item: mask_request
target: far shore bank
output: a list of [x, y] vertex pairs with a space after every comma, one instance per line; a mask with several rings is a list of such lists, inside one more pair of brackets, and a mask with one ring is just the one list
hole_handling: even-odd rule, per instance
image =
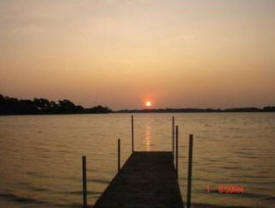
[[35, 116], [48, 115], [97, 115], [116, 114], [129, 114], [138, 113], [136, 114], [143, 113], [176, 113], [174, 114], [181, 113], [275, 113], [275, 110], [271, 111], [267, 111], [261, 110], [257, 111], [239, 110], [241, 111], [233, 110], [221, 110], [217, 111], [213, 110], [203, 110], [199, 109], [193, 110], [187, 111], [189, 110], [168, 110], [150, 109], [147, 109], [143, 110], [124, 110], [114, 111], [106, 113], [48, 113], [26, 114], [0, 114], [0, 116], [16, 116], [20, 115], [24, 116], [29, 115]]
[[275, 106], [255, 107], [248, 107], [220, 108], [196, 108], [192, 107], [176, 108], [154, 108], [150, 107], [143, 109], [127, 109], [113, 110], [106, 106], [99, 105], [87, 108], [80, 105], [75, 104], [71, 101], [67, 99], [59, 100], [58, 102], [45, 99], [46, 98], [34, 98], [33, 100], [13, 98], [13, 97], [4, 96], [0, 94], [0, 115], [56, 115], [79, 114], [97, 114], [120, 113], [232, 113], [269, 112], [275, 112]]

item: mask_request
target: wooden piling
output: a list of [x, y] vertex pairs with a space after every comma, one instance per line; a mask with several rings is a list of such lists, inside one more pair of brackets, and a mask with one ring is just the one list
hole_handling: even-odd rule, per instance
[[132, 145], [132, 154], [134, 151], [134, 118], [132, 114], [131, 119], [131, 131]]
[[178, 126], [176, 126], [176, 141], [175, 139], [176, 145], [176, 152], [175, 150], [176, 154], [175, 156], [176, 162], [176, 167], [177, 177], [178, 175]]
[[192, 178], [192, 168], [193, 152], [193, 135], [189, 135], [189, 154], [188, 171], [188, 177], [187, 194], [187, 208], [190, 208], [191, 204], [191, 200]]
[[120, 149], [120, 139], [118, 139], [118, 173], [120, 170], [120, 162], [121, 158]]
[[82, 156], [82, 168], [83, 184], [83, 208], [87, 208], [87, 184], [86, 169], [86, 156]]
[[172, 118], [172, 151], [174, 156], [174, 139], [175, 135], [174, 137], [175, 129], [175, 119], [173, 115]]

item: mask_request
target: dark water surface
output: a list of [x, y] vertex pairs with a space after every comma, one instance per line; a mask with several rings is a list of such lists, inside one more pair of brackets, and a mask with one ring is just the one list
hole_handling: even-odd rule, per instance
[[[81, 169], [81, 155], [86, 154], [88, 165], [88, 201], [91, 206], [106, 187], [116, 173], [117, 165], [117, 138], [121, 138], [123, 163], [131, 153], [130, 132], [130, 114], [110, 114], [106, 115], [62, 115], [28, 116], [0, 116], [0, 207], [11, 208], [18, 208], [81, 207], [82, 198]], [[187, 171], [188, 137], [189, 133], [194, 133], [193, 196], [194, 207], [244, 207], [271, 208], [275, 207], [275, 113], [189, 113], [187, 114], [175, 114], [176, 122], [179, 126], [180, 164], [179, 182], [183, 199], [186, 199], [186, 181]], [[135, 121], [136, 149], [148, 151], [171, 150], [171, 114], [135, 114]], [[243, 194], [223, 194], [215, 192], [208, 192], [206, 187], [216, 188], [220, 185], [228, 185], [241, 186], [245, 189]]]

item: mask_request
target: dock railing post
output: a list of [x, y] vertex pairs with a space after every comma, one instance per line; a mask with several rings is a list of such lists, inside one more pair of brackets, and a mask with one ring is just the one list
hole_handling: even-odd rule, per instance
[[175, 156], [176, 160], [176, 167], [177, 177], [178, 175], [178, 126], [176, 126], [176, 158]]
[[174, 137], [175, 131], [175, 120], [173, 115], [172, 118], [172, 152], [174, 157], [174, 141], [175, 135]]
[[82, 156], [82, 168], [83, 184], [83, 208], [87, 208], [87, 184], [86, 169], [86, 156]]
[[190, 208], [191, 204], [191, 200], [192, 178], [192, 168], [193, 152], [193, 135], [191, 135], [193, 134], [189, 135], [189, 154], [188, 171], [188, 177], [187, 194], [187, 208]]
[[121, 152], [120, 147], [120, 139], [118, 139], [118, 173], [120, 170], [120, 159], [121, 157], [120, 150]]
[[131, 119], [131, 131], [132, 145], [132, 154], [134, 151], [134, 117], [132, 114]]

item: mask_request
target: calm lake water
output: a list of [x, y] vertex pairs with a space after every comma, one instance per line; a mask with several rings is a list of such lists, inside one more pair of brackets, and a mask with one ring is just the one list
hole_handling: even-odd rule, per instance
[[[104, 190], [115, 174], [117, 169], [117, 138], [121, 139], [123, 164], [129, 156], [131, 151], [130, 128], [130, 114], [110, 114], [106, 115], [57, 115], [35, 116], [0, 116], [0, 207], [11, 208], [30, 208], [81, 207], [82, 197], [81, 193], [82, 187], [81, 159], [82, 155], [87, 155], [88, 198], [88, 202], [91, 206]], [[275, 207], [275, 113], [269, 113], [183, 113], [174, 114], [179, 130], [180, 165], [179, 182], [183, 199], [186, 200], [186, 188], [188, 144], [188, 134], [194, 134], [193, 191], [192, 198], [195, 207], [244, 207], [271, 208]], [[150, 151], [171, 150], [171, 120], [172, 114], [135, 114], [135, 136], [136, 150]], [[244, 194], [233, 194], [209, 193], [206, 187], [216, 188], [220, 185], [232, 185], [244, 187]]]

